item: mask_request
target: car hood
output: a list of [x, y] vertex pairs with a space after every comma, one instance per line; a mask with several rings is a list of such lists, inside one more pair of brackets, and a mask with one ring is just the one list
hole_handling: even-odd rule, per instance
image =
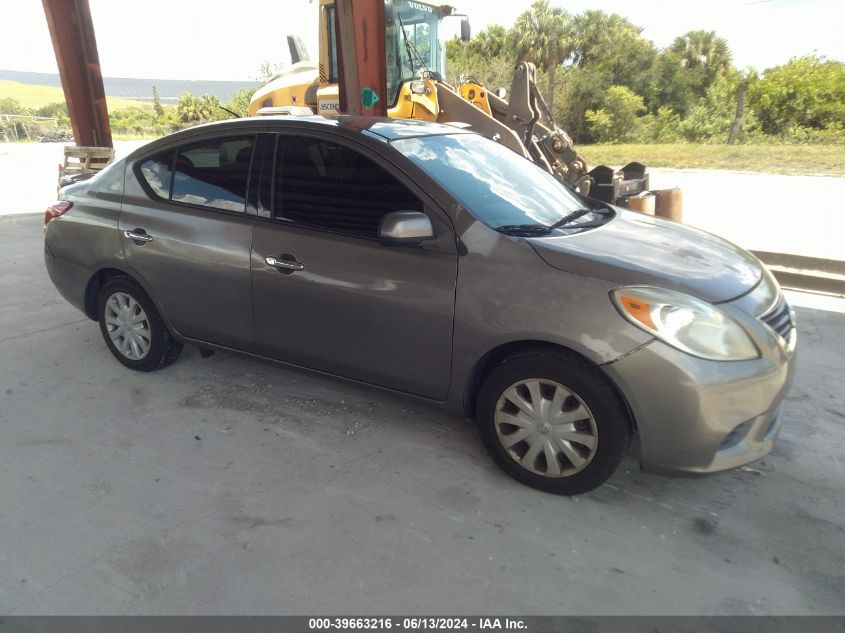
[[667, 220], [619, 209], [617, 217], [601, 227], [572, 235], [531, 238], [526, 239], [544, 261], [555, 268], [576, 274], [604, 279], [622, 285], [652, 285], [678, 290], [711, 302], [731, 300], [753, 288], [762, 277], [762, 266], [758, 259], [748, 252], [715, 235]]

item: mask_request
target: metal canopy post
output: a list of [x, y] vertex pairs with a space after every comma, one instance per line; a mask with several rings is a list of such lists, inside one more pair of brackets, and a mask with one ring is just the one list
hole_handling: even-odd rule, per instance
[[88, 0], [42, 0], [59, 70], [75, 140], [79, 147], [113, 147], [107, 107], [92, 20]]
[[336, 13], [335, 26], [338, 45], [338, 66], [340, 110], [348, 114], [383, 116], [387, 115], [385, 32], [385, 0], [335, 0]]

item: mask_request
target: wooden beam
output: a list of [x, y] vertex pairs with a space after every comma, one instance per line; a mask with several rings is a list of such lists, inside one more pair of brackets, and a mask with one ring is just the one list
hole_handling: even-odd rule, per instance
[[385, 0], [335, 0], [335, 23], [338, 54], [338, 75], [340, 110], [348, 114], [375, 116], [387, 116], [385, 33]]
[[88, 0], [42, 0], [58, 66], [75, 140], [78, 146], [113, 147], [107, 107], [93, 26]]

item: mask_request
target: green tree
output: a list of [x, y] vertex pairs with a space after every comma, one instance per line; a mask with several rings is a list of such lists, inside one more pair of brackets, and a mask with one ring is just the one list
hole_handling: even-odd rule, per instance
[[70, 122], [67, 105], [64, 101], [49, 104], [41, 107], [32, 112], [35, 116], [52, 118], [55, 119], [59, 127], [67, 128], [70, 127]]
[[41, 107], [34, 111], [35, 116], [56, 118], [61, 117], [67, 117], [68, 113], [68, 110], [66, 102], [55, 102]]
[[203, 118], [201, 108], [198, 98], [189, 93], [182, 93], [179, 97], [177, 103], [177, 111], [180, 121], [187, 123], [200, 122]]
[[554, 115], [556, 69], [570, 56], [568, 35], [570, 26], [570, 17], [564, 10], [550, 5], [548, 0], [535, 0], [530, 9], [518, 16], [512, 30], [514, 43], [519, 59], [533, 62], [545, 72], [547, 81], [546, 98], [550, 110]]
[[682, 140], [682, 135], [681, 126], [682, 122], [680, 116], [667, 106], [660, 106], [656, 113], [646, 115], [643, 119], [643, 125], [641, 141], [655, 143], [676, 143]]
[[626, 86], [611, 86], [607, 91], [603, 108], [586, 111], [586, 118], [590, 132], [594, 139], [599, 142], [624, 142], [638, 140], [641, 136], [644, 122], [641, 116], [647, 110], [643, 98]]
[[476, 50], [479, 55], [490, 58], [505, 56], [511, 54], [508, 50], [509, 40], [509, 31], [499, 24], [494, 24], [489, 26], [470, 41], [470, 45]]
[[220, 108], [220, 103], [218, 98], [214, 96], [206, 94], [198, 97], [189, 93], [183, 93], [179, 98], [177, 104], [177, 112], [180, 121], [188, 124], [205, 122], [222, 119], [226, 116], [225, 111]]
[[163, 117], [165, 113], [162, 105], [157, 87], [153, 84], [152, 91], [153, 105], [154, 115], [155, 119], [159, 119]]
[[[718, 77], [707, 89], [705, 95], [691, 106], [681, 124], [681, 132], [686, 140], [699, 143], [726, 143], [736, 114], [738, 87], [743, 78], [738, 72]], [[757, 120], [753, 113], [747, 112], [743, 118], [741, 126], [738, 130], [738, 137], [742, 138], [753, 132], [758, 125]]]
[[463, 77], [470, 77], [492, 88], [502, 86], [510, 88], [516, 57], [511, 45], [511, 32], [500, 25], [492, 25], [472, 38], [469, 42], [465, 42], [456, 37], [446, 42], [446, 70], [447, 82], [457, 86]]
[[725, 40], [712, 31], [697, 30], [688, 32], [676, 38], [670, 47], [662, 53], [654, 66], [654, 90], [649, 96], [649, 104], [654, 110], [661, 105], [666, 105], [682, 115], [686, 115], [689, 109], [705, 96], [708, 89], [717, 79], [735, 73], [729, 48]]
[[25, 108], [16, 100], [10, 97], [0, 99], [0, 114], [7, 114], [20, 115], [29, 114], [29, 111]]
[[242, 117], [248, 116], [248, 107], [253, 95], [257, 91], [258, 86], [242, 89], [235, 92], [225, 107], [228, 109]]
[[590, 9], [573, 17], [568, 35], [570, 55], [565, 64], [562, 75], [562, 87], [558, 102], [566, 105], [558, 111], [559, 122], [578, 142], [585, 137], [587, 128], [585, 114], [588, 109], [597, 110], [602, 108], [609, 88], [615, 85], [629, 87], [634, 93], [645, 96], [650, 94], [650, 72], [657, 54], [653, 44], [641, 36], [642, 29], [620, 15]]
[[806, 56], [792, 59], [787, 63], [766, 71], [761, 79], [749, 86], [748, 103], [759, 119], [764, 132], [777, 135], [800, 133], [801, 129], [821, 130], [845, 125], [845, 64], [816, 56]]
[[732, 61], [731, 54], [726, 40], [720, 37], [713, 31], [695, 30], [678, 37], [668, 49], [679, 56], [682, 67], [691, 69], [696, 68], [702, 68], [716, 75], [730, 69]]
[[[635, 25], [623, 16], [613, 13], [609, 14], [599, 10], [588, 10], [573, 17], [569, 34], [570, 64], [581, 68], [590, 66], [609, 65], [621, 75], [626, 69], [624, 64], [636, 63], [641, 66], [650, 64], [654, 55], [653, 45], [641, 36], [642, 28]], [[623, 76], [617, 76], [613, 79], [623, 79]]]
[[210, 121], [223, 119], [229, 116], [221, 107], [220, 101], [218, 97], [207, 94], [205, 94], [200, 97], [201, 109], [204, 115], [204, 119]]

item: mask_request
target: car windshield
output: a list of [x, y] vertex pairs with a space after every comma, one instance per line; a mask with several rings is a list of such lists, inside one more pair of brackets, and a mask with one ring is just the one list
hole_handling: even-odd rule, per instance
[[600, 207], [585, 209], [586, 202], [544, 170], [504, 146], [474, 134], [455, 134], [451, 135], [424, 136], [394, 140], [392, 145], [441, 184], [457, 201], [477, 218], [492, 228], [506, 232], [528, 233], [533, 228], [540, 234], [549, 232], [550, 227], [565, 220], [565, 228], [584, 228], [595, 225], [597, 215], [608, 216], [608, 210]]

